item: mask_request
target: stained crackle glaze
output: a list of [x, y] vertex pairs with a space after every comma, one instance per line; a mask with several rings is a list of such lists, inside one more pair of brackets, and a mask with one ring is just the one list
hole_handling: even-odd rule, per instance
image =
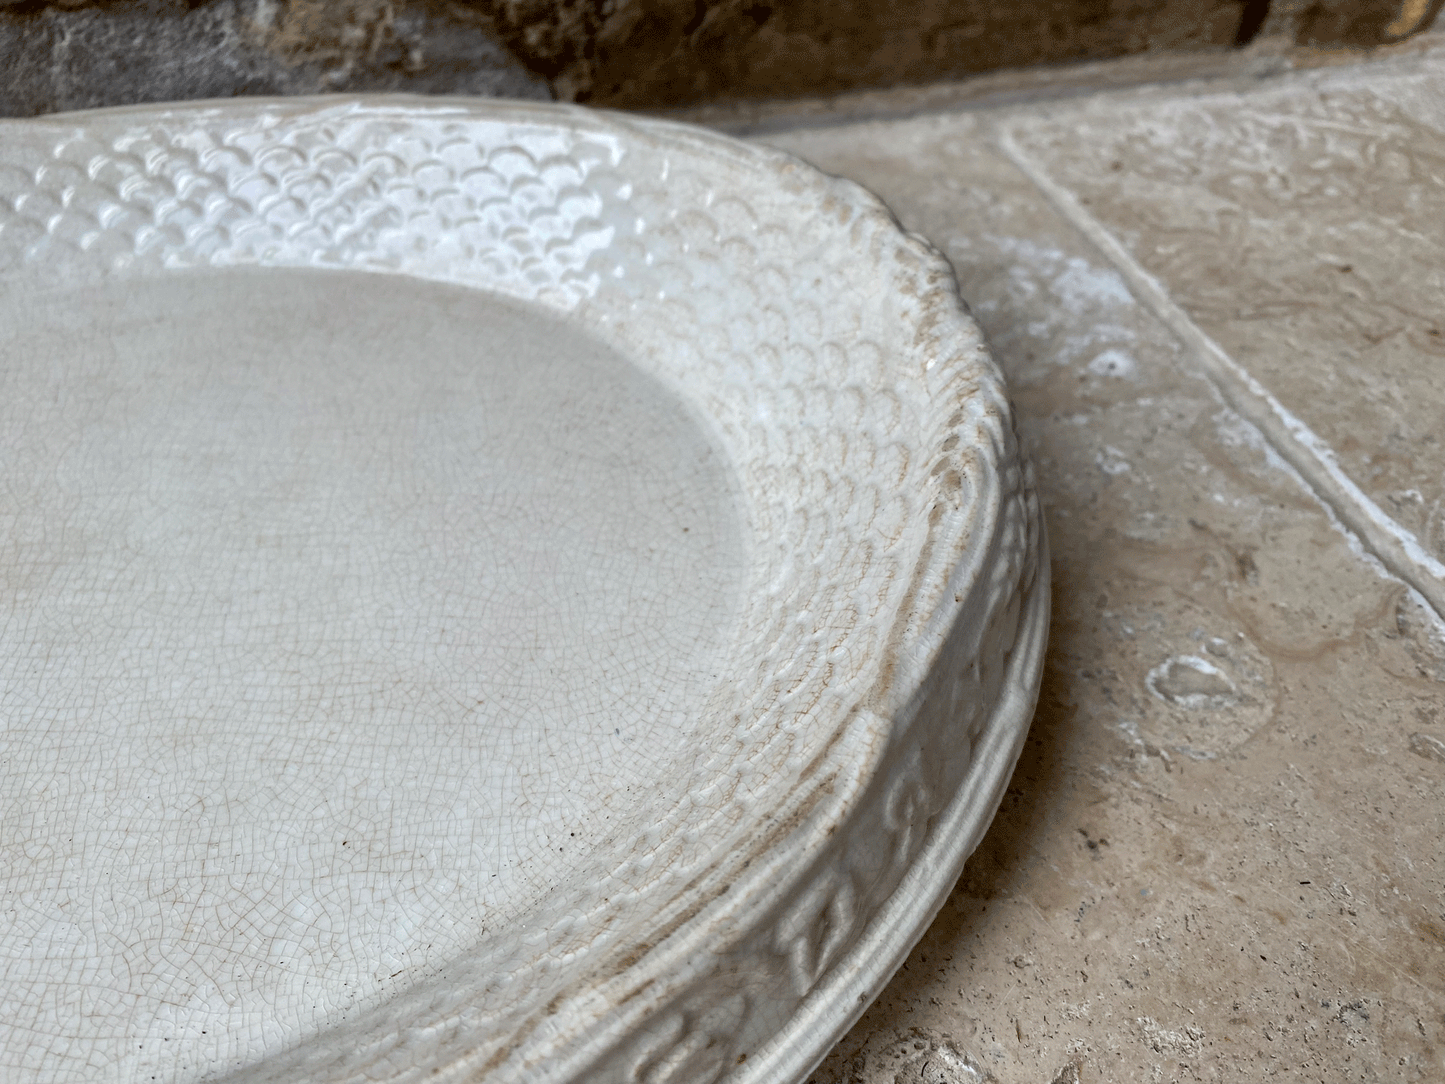
[[0, 1075], [18, 1080], [778, 1082], [801, 1079], [882, 986], [931, 918], [995, 811], [1033, 710], [1048, 616], [1047, 570], [1036, 499], [1000, 378], [942, 260], [864, 191], [776, 152], [672, 125], [550, 106], [334, 99], [133, 109], [0, 125], [0, 266], [8, 338], [0, 374], [6, 444], [0, 666]]

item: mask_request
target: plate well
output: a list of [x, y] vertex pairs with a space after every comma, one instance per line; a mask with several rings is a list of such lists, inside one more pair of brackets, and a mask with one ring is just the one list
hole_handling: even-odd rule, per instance
[[[687, 756], [735, 621], [745, 568], [730, 468], [693, 410], [615, 351], [551, 313], [460, 287], [371, 273], [232, 268], [7, 299], [0, 399], [10, 517], [0, 542], [0, 699], [10, 756], [0, 780], [0, 851], [26, 856], [2, 872], [13, 915], [0, 925], [0, 1048], [66, 1017], [84, 1031], [74, 1043], [118, 1078], [175, 1077], [178, 1063], [218, 1066], [275, 1051], [444, 969], [455, 955], [509, 928], [615, 830], [629, 830], [673, 761]], [[52, 1046], [35, 1079], [73, 1071], [66, 1049]]]

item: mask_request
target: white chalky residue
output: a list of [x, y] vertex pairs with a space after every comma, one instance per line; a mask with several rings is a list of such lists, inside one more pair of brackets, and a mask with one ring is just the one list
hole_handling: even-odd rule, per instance
[[[1098, 267], [1084, 259], [1026, 238], [990, 235], [986, 239], [1016, 261], [1007, 271], [1009, 289], [1021, 303], [1045, 294], [1051, 300], [1047, 306], [1029, 305], [1031, 309], [1048, 313], [1023, 329], [1030, 337], [1057, 341], [1051, 362], [1064, 367], [1079, 366], [1093, 375], [1131, 379], [1138, 373], [1131, 349], [1139, 336], [1126, 314], [1138, 306], [1120, 276], [1111, 269]], [[1081, 323], [1087, 327], [1082, 333], [1077, 330]], [[1087, 321], [1078, 319], [1087, 313]]]
[[1123, 350], [1116, 348], [1110, 348], [1101, 352], [1092, 359], [1086, 367], [1090, 373], [1097, 376], [1130, 379], [1137, 374], [1137, 363], [1133, 356]]
[[1119, 449], [1106, 445], [1095, 457], [1095, 463], [1106, 475], [1115, 476], [1128, 472], [1132, 467]]
[[1071, 313], [1081, 314], [1099, 307], [1114, 306], [1132, 306], [1136, 303], [1121, 277], [1114, 270], [1094, 267], [1079, 257], [1069, 257], [1064, 271], [1053, 280], [1054, 291]]
[[1146, 677], [1146, 687], [1158, 698], [1172, 704], [1193, 710], [1218, 707], [1233, 701], [1238, 692], [1234, 682], [1217, 666], [1208, 660], [1194, 654], [1182, 654], [1167, 659], [1150, 670]]

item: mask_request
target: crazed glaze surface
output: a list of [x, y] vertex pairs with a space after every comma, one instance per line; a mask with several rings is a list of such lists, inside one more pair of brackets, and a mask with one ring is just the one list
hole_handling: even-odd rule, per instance
[[[24, 1079], [205, 1079], [783, 1080], [801, 1076], [878, 990], [936, 909], [994, 809], [1032, 711], [1048, 611], [1036, 503], [997, 373], [937, 254], [903, 234], [871, 196], [777, 154], [684, 129], [547, 107], [381, 101], [264, 103], [113, 112], [6, 125], [0, 158], [0, 262], [14, 334], [3, 373], [13, 442], [5, 502], [3, 753], [0, 1069]], [[516, 538], [475, 543], [493, 521], [456, 502], [460, 449], [479, 503], [505, 496], [519, 459], [537, 476], [499, 516], [555, 542], [549, 553]], [[376, 851], [341, 857], [347, 818], [368, 817]], [[82, 293], [89, 339], [60, 330]], [[149, 314], [131, 341], [112, 333], [117, 314]], [[270, 791], [312, 799], [303, 816], [265, 801]], [[465, 329], [508, 327], [469, 356]], [[693, 609], [677, 605], [679, 581], [708, 596]], [[527, 640], [570, 663], [497, 646]], [[513, 887], [478, 887], [513, 862]], [[284, 755], [253, 755], [270, 728]], [[646, 739], [629, 750], [618, 717]], [[549, 466], [567, 432], [583, 439]]]

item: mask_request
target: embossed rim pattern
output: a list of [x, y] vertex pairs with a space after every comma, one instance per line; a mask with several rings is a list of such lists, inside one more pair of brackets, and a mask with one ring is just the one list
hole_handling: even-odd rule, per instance
[[531, 935], [477, 948], [439, 981], [415, 986], [364, 1014], [232, 1074], [235, 1081], [472, 1080], [695, 1082], [800, 1080], [877, 994], [936, 912], [996, 809], [1033, 713], [1048, 621], [1048, 566], [1032, 478], [999, 375], [940, 255], [902, 231], [874, 196], [777, 152], [678, 125], [559, 106], [381, 98], [259, 101], [136, 108], [0, 123], [0, 281], [70, 284], [237, 266], [332, 268], [405, 275], [485, 289], [548, 308], [605, 339], [695, 404], [735, 463], [753, 540], [753, 599], [742, 630], [773, 653], [746, 659], [709, 709], [735, 721], [739, 755], [705, 751], [681, 801], [533, 916]]

